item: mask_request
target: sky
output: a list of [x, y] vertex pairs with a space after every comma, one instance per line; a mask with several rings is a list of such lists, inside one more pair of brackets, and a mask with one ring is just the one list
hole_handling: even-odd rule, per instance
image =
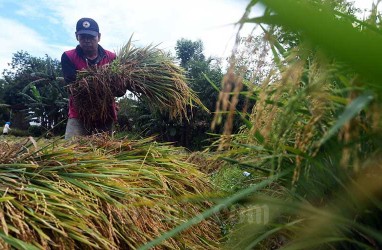
[[[96, 20], [100, 27], [101, 39], [100, 43], [103, 47], [112, 51], [116, 51], [127, 42], [132, 35], [135, 46], [157, 45], [162, 49], [174, 53], [174, 48], [177, 40], [183, 38], [195, 41], [199, 39], [203, 42], [205, 56], [220, 57], [226, 57], [231, 52], [237, 28], [234, 24], [240, 19], [249, 0], [115, 0], [0, 0], [0, 26], [2, 30], [0, 36], [0, 73], [7, 68], [12, 59], [13, 54], [22, 50], [36, 57], [43, 57], [47, 54], [54, 59], [59, 59], [64, 51], [74, 48], [78, 44], [74, 35], [76, 23], [81, 17], [90, 17]], [[356, 6], [362, 9], [370, 7], [373, 0], [356, 0]]]
[[14, 53], [21, 50], [26, 51], [33, 56], [42, 57], [46, 54], [55, 59], [60, 59], [62, 53], [66, 50], [74, 48], [78, 43], [74, 35], [76, 23], [81, 17], [90, 17], [96, 20], [100, 27], [101, 39], [100, 44], [107, 49], [116, 51], [127, 42], [132, 35], [135, 46], [158, 45], [161, 49], [174, 52], [176, 41], [183, 38], [195, 41], [199, 39], [204, 43], [205, 55], [221, 57], [230, 52], [235, 36], [235, 28], [234, 23], [238, 21], [243, 14], [248, 1], [242, 0], [163, 0], [159, 1], [151, 0], [90, 0], [0, 0], [0, 25], [2, 29], [0, 37], [0, 73], [6, 68]]

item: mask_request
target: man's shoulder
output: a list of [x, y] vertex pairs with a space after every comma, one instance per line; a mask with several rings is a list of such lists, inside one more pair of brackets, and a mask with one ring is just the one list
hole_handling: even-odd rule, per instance
[[105, 50], [106, 53], [110, 54], [114, 54], [115, 56], [116, 53], [109, 50]]
[[105, 52], [108, 56], [109, 58], [114, 59], [116, 58], [116, 53], [113, 52], [108, 50], [105, 50]]
[[62, 53], [64, 54], [71, 54], [76, 53], [76, 48], [72, 48], [74, 49], [67, 50]]
[[67, 50], [63, 52], [61, 56], [61, 60], [69, 58], [72, 58], [76, 53], [76, 49], [69, 49], [71, 50]]
[[113, 52], [104, 48], [100, 45], [99, 46], [99, 47], [101, 51], [101, 53], [108, 55], [106, 56], [113, 59], [116, 57], [116, 53]]

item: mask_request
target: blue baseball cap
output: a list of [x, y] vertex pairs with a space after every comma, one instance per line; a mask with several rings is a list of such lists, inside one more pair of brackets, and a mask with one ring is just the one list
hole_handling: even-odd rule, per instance
[[98, 36], [99, 34], [99, 27], [96, 21], [91, 18], [82, 18], [78, 20], [76, 27], [76, 35], [86, 34], [94, 36]]

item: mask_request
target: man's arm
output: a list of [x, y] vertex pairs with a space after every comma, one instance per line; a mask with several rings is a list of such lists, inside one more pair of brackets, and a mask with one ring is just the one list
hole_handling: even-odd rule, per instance
[[70, 83], [76, 80], [76, 70], [75, 65], [74, 65], [66, 54], [67, 53], [63, 53], [61, 57], [61, 63], [63, 75], [66, 83]]

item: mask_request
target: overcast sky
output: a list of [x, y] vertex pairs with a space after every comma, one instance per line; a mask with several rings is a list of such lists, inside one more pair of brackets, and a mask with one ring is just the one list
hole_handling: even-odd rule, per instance
[[[92, 17], [98, 22], [102, 36], [100, 44], [107, 49], [115, 51], [128, 41], [132, 34], [137, 46], [143, 46], [151, 44], [158, 44], [164, 50], [173, 51], [176, 41], [182, 38], [194, 40], [200, 39], [204, 44], [206, 56], [222, 57], [228, 55], [232, 48], [236, 29], [233, 24], [240, 19], [249, 0], [140, 0], [4, 0], [0, 0], [0, 25], [1, 29], [0, 42], [0, 73], [6, 68], [14, 53], [21, 50], [29, 52], [33, 56], [42, 57], [46, 54], [56, 59], [60, 59], [62, 52], [76, 46], [77, 42], [74, 35], [77, 20], [82, 17]], [[357, 7], [363, 8], [370, 7], [373, 0], [357, 0]]]

